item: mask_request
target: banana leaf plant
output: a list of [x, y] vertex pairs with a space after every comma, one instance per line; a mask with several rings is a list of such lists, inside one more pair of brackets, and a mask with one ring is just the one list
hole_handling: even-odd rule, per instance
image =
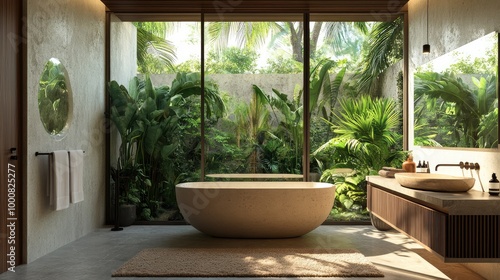
[[[201, 95], [201, 81], [199, 73], [178, 73], [170, 86], [154, 87], [149, 76], [145, 77], [144, 81], [140, 81], [137, 77], [130, 81], [129, 90], [115, 81], [111, 81], [108, 88], [111, 100], [111, 111], [110, 118], [120, 134], [121, 141], [117, 169], [142, 168], [142, 172], [146, 178], [143, 182], [142, 189], [144, 209], [148, 214], [144, 214], [143, 217], [154, 216], [162, 203], [165, 196], [172, 197], [168, 192], [175, 192], [173, 187], [180, 180], [179, 176], [184, 172], [176, 169], [174, 154], [183, 141], [179, 136], [182, 123], [186, 118], [191, 118], [188, 99]], [[220, 97], [215, 83], [206, 82], [204, 98], [207, 117], [221, 117], [225, 110], [224, 103]]]
[[[302, 102], [303, 90], [299, 88], [296, 89], [292, 99], [289, 99], [287, 94], [283, 93], [276, 89], [272, 89], [273, 94], [268, 94], [262, 89], [256, 85], [252, 85], [257, 101], [269, 107], [274, 115], [274, 119], [279, 121], [279, 126], [274, 132], [266, 131], [274, 143], [269, 145], [277, 146], [276, 142], [280, 142], [282, 146], [293, 147], [293, 154], [289, 155], [293, 162], [287, 165], [282, 172], [300, 173], [302, 169], [301, 164], [303, 141], [303, 109]], [[311, 70], [310, 77], [310, 112], [319, 112], [325, 119], [330, 119], [338, 98], [346, 69], [342, 68], [332, 80], [330, 70], [336, 66], [336, 62], [332, 60], [322, 60]], [[279, 150], [275, 147], [272, 150], [277, 152]], [[267, 147], [259, 147], [264, 151]]]
[[340, 69], [332, 81], [330, 74], [330, 70], [335, 67], [337, 63], [332, 60], [321, 60], [312, 70], [310, 76], [310, 110], [311, 114], [317, 111], [321, 114], [323, 118], [331, 122], [335, 106], [337, 105], [338, 97], [340, 93], [346, 71], [346, 66]]

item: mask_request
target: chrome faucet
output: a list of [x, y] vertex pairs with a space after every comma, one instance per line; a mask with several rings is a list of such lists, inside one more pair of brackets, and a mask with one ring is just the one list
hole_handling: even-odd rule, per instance
[[480, 167], [478, 163], [473, 163], [465, 162], [465, 163], [461, 161], [460, 163], [456, 164], [437, 164], [435, 168], [435, 171], [437, 171], [439, 166], [457, 166], [461, 168], [459, 169], [464, 169], [464, 167], [467, 171], [468, 169], [473, 170], [480, 170]]

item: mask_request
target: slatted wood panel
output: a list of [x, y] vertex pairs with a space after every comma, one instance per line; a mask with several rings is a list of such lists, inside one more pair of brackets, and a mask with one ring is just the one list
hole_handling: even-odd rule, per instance
[[252, 13], [256, 12], [261, 13], [301, 13], [305, 12], [316, 13], [369, 13], [367, 14], [399, 13], [409, 0], [346, 0], [342, 1], [336, 0], [316, 0], [312, 1], [300, 0], [196, 0], [192, 1], [166, 0], [101, 0], [111, 12], [118, 13], [197, 13], [201, 12], [210, 13]]
[[371, 212], [382, 218], [388, 223], [406, 233], [420, 242], [442, 256], [446, 255], [445, 254], [446, 218], [446, 214], [423, 206], [379, 189], [369, 186], [369, 208]]
[[458, 216], [448, 216], [447, 242], [446, 255], [449, 258], [500, 258], [500, 216], [487, 215], [483, 216], [471, 215], [462, 215]]

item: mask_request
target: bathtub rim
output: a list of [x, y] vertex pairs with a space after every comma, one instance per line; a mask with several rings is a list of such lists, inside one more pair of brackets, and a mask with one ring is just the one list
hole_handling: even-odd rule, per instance
[[[315, 189], [336, 188], [335, 184], [323, 182], [314, 182], [280, 181], [205, 181], [201, 182], [187, 182], [176, 184], [176, 188], [193, 189], [221, 189], [228, 190], [232, 189], [239, 190], [301, 190]], [[306, 187], [304, 185], [311, 185], [313, 186]]]

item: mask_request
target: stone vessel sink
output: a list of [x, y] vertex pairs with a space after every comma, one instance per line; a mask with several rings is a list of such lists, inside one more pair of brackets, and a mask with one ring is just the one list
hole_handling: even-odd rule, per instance
[[460, 177], [441, 174], [421, 173], [396, 173], [395, 177], [397, 181], [400, 185], [405, 187], [414, 189], [430, 191], [447, 192], [466, 192], [473, 187], [475, 182], [475, 178], [469, 177]]

